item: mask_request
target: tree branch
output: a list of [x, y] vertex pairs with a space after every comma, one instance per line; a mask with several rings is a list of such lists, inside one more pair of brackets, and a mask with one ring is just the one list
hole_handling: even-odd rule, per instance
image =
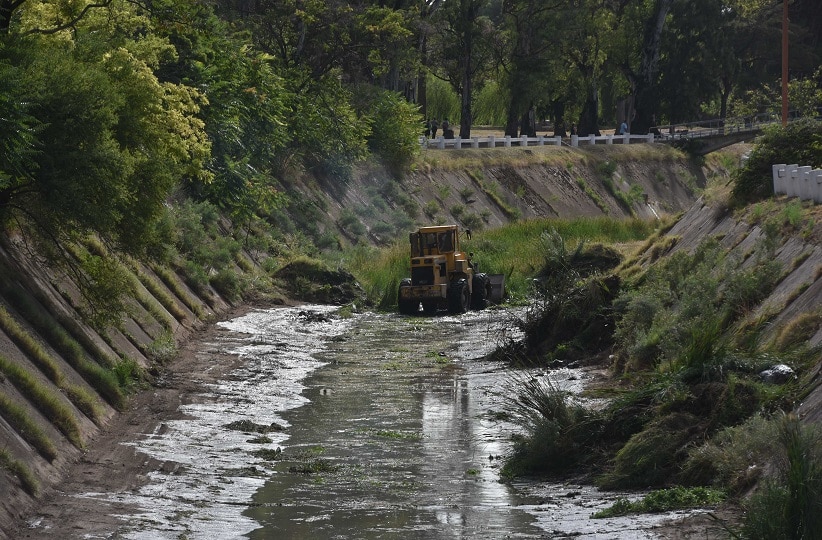
[[[107, 7], [111, 4], [112, 0], [105, 0], [99, 3], [87, 4], [77, 16], [67, 22], [48, 29], [34, 28], [24, 33], [24, 35], [38, 34], [45, 35], [50, 35], [71, 28], [85, 16], [90, 9]], [[26, 0], [18, 0], [19, 3]]]

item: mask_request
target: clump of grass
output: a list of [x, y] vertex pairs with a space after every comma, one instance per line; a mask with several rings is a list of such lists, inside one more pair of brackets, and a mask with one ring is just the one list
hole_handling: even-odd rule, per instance
[[438, 215], [441, 208], [440, 204], [434, 200], [430, 200], [424, 205], [423, 210], [426, 216], [432, 219]]
[[509, 404], [509, 417], [524, 429], [526, 435], [516, 437], [512, 456], [506, 461], [502, 471], [503, 476], [512, 477], [524, 474], [545, 474], [566, 471], [589, 458], [595, 450], [595, 445], [601, 425], [601, 418], [599, 414], [569, 400], [567, 393], [560, 390], [547, 378], [513, 376], [511, 386], [514, 391]]
[[335, 473], [340, 469], [340, 465], [334, 465], [331, 461], [324, 459], [315, 459], [305, 463], [296, 465], [289, 467], [289, 472], [308, 475], [326, 473]]
[[397, 242], [388, 247], [379, 250], [368, 246], [357, 246], [344, 254], [344, 263], [363, 287], [369, 300], [381, 309], [391, 309], [396, 306], [398, 289], [400, 280], [410, 275], [410, 248], [407, 242]]
[[119, 387], [128, 392], [134, 391], [145, 378], [145, 372], [141, 365], [134, 359], [128, 357], [124, 357], [111, 369], [118, 382]]
[[177, 357], [178, 349], [173, 334], [169, 331], [165, 331], [152, 342], [147, 348], [147, 353], [150, 360], [157, 363], [164, 364], [169, 362]]
[[136, 262], [133, 262], [131, 267], [137, 278], [140, 282], [148, 291], [163, 307], [169, 313], [178, 321], [180, 322], [186, 319], [186, 313], [179, 307], [177, 303], [159, 283], [155, 279], [139, 269]]
[[78, 448], [83, 448], [84, 444], [82, 440], [80, 428], [76, 419], [67, 406], [61, 402], [57, 394], [45, 387], [33, 376], [28, 372], [3, 356], [0, 356], [0, 370], [23, 395], [27, 397], [36, 408], [65, 435], [68, 440]]
[[198, 319], [204, 320], [206, 315], [201, 304], [194, 299], [182, 286], [178, 277], [170, 270], [164, 267], [157, 265], [153, 265], [152, 269], [155, 273], [163, 282], [169, 290], [193, 312]]
[[653, 491], [636, 502], [620, 496], [611, 507], [595, 513], [591, 517], [597, 519], [622, 516], [632, 514], [665, 512], [675, 510], [697, 508], [717, 505], [724, 501], [726, 497], [724, 491], [703, 487], [688, 487], [677, 486], [672, 488]]
[[608, 215], [611, 211], [597, 192], [593, 190], [583, 178], [579, 177], [575, 180], [577, 184], [604, 214]]
[[822, 431], [815, 425], [803, 426], [795, 415], [787, 415], [779, 421], [778, 451], [774, 471], [745, 504], [746, 510], [743, 532], [747, 538], [815, 538], [822, 529], [822, 447]]
[[16, 404], [3, 394], [0, 394], [0, 414], [15, 430], [21, 437], [33, 447], [42, 457], [51, 462], [57, 457], [57, 450], [53, 443], [49, 438], [29, 416], [24, 409]]
[[30, 469], [21, 462], [13, 458], [10, 452], [5, 449], [0, 449], [0, 467], [7, 470], [19, 479], [24, 490], [32, 496], [36, 496], [39, 491], [39, 484]]
[[253, 456], [267, 461], [276, 461], [282, 459], [282, 453], [281, 448], [278, 447], [274, 449], [266, 448], [254, 450], [249, 453]]
[[674, 413], [653, 421], [641, 431], [630, 438], [616, 454], [612, 470], [600, 477], [599, 484], [606, 489], [629, 488], [643, 488], [660, 485], [672, 476], [677, 469], [677, 463], [685, 457], [678, 455], [683, 452], [690, 435], [690, 431], [697, 422], [695, 417], [687, 413]]

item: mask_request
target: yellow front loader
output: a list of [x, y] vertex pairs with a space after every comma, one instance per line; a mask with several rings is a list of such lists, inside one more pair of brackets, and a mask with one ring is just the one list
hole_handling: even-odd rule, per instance
[[[410, 315], [419, 313], [420, 305], [426, 314], [433, 314], [442, 309], [447, 309], [451, 313], [463, 313], [470, 309], [484, 309], [488, 301], [502, 297], [501, 276], [490, 276], [477, 272], [476, 266], [471, 260], [472, 255], [461, 251], [459, 230], [456, 225], [438, 226], [423, 227], [409, 236], [411, 251], [411, 277], [403, 279], [400, 284], [398, 294], [398, 306], [401, 313]], [[499, 286], [495, 287], [491, 280], [500, 282]]]

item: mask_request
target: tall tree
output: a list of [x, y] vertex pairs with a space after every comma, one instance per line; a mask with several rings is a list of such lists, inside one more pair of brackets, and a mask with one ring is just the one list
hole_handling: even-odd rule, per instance
[[547, 102], [554, 82], [558, 77], [554, 77], [556, 51], [558, 39], [556, 30], [561, 26], [557, 9], [565, 3], [561, 0], [535, 2], [528, 0], [505, 0], [502, 5], [504, 19], [506, 51], [501, 51], [501, 64], [505, 73], [509, 99], [505, 135], [517, 136], [518, 129], [524, 135], [535, 136], [534, 119], [537, 105], [541, 102]]
[[640, 37], [635, 46], [630, 46], [621, 60], [621, 65], [633, 93], [634, 113], [630, 131], [637, 133], [646, 133], [652, 124], [658, 108], [659, 65], [662, 45], [662, 36], [670, 10], [676, 0], [643, 0], [635, 2], [622, 2], [616, 11], [620, 22], [621, 32], [629, 34], [623, 39], [630, 44], [634, 35]]
[[469, 139], [472, 123], [472, 100], [475, 82], [481, 71], [487, 68], [492, 57], [490, 45], [493, 39], [493, 27], [489, 18], [480, 16], [487, 4], [487, 0], [453, 0], [447, 2], [437, 12], [437, 23], [438, 37], [434, 54], [434, 63], [440, 67], [442, 77], [450, 83], [461, 99], [460, 137]]

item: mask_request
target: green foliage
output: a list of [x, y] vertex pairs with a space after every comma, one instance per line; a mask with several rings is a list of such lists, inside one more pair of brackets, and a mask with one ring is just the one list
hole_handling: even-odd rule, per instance
[[148, 356], [151, 361], [161, 364], [166, 364], [175, 358], [179, 352], [173, 335], [170, 331], [166, 331], [156, 338], [148, 347]]
[[491, 81], [483, 86], [475, 95], [475, 101], [474, 120], [475, 124], [481, 125], [500, 126], [505, 124], [507, 112], [505, 108], [508, 98], [503, 90], [497, 82]]
[[677, 472], [679, 460], [684, 457], [683, 452], [691, 435], [690, 431], [698, 419], [689, 413], [674, 413], [654, 420], [633, 436], [619, 449], [614, 458], [613, 468], [599, 479], [600, 485], [606, 489], [644, 488], [662, 485]]
[[599, 437], [602, 418], [597, 412], [569, 400], [566, 393], [558, 389], [548, 377], [539, 378], [524, 376], [520, 377], [514, 376], [511, 382], [512, 397], [509, 403], [511, 419], [525, 429], [527, 436], [516, 437], [513, 454], [505, 463], [502, 474], [509, 477], [525, 474], [542, 474], [564, 471], [590, 458], [594, 452], [593, 444]]
[[245, 283], [240, 277], [235, 270], [228, 268], [222, 268], [213, 275], [209, 277], [209, 282], [221, 296], [233, 302], [241, 299], [243, 293], [245, 288]]
[[680, 485], [672, 488], [652, 491], [637, 501], [630, 501], [625, 498], [619, 498], [611, 507], [593, 514], [592, 518], [599, 519], [641, 513], [649, 513], [666, 512], [674, 510], [697, 508], [717, 505], [725, 500], [724, 492], [714, 489], [702, 487], [687, 488]]
[[126, 392], [131, 392], [135, 390], [145, 377], [144, 369], [137, 361], [131, 358], [125, 357], [120, 360], [112, 367], [112, 371], [121, 389]]
[[300, 88], [288, 88], [291, 92], [287, 104], [293, 112], [289, 119], [288, 128], [294, 151], [301, 155], [308, 168], [320, 175], [336, 182], [346, 182], [350, 177], [352, 165], [366, 156], [366, 141], [370, 133], [368, 122], [359, 118], [350, 102], [351, 94], [350, 90], [342, 85], [337, 77], [330, 76], [317, 80], [310, 79], [308, 73], [293, 74], [294, 82], [298, 81], [304, 86]]
[[410, 271], [410, 249], [406, 242], [397, 242], [389, 247], [378, 250], [370, 246], [360, 245], [345, 253], [344, 262], [364, 288], [368, 299], [381, 309], [390, 310], [396, 307], [398, 289], [400, 280], [408, 276]]
[[747, 538], [791, 539], [815, 537], [822, 526], [822, 456], [820, 452], [821, 433], [818, 427], [811, 425], [804, 425], [793, 415], [781, 418], [777, 440], [778, 448], [775, 474], [767, 479], [745, 504], [746, 510], [743, 532]]
[[362, 116], [370, 123], [371, 132], [368, 138], [369, 148], [380, 157], [395, 174], [399, 175], [408, 170], [414, 158], [420, 151], [418, 138], [421, 133], [423, 120], [416, 106], [408, 102], [397, 93], [372, 89], [366, 86], [360, 86], [356, 92], [359, 102], [357, 106]]
[[779, 421], [754, 415], [740, 425], [723, 428], [704, 444], [691, 449], [683, 466], [683, 477], [692, 483], [708, 484], [718, 486], [733, 494], [738, 494], [750, 489], [761, 476], [765, 470], [763, 466], [772, 456], [777, 455], [779, 443]]
[[86, 252], [80, 254], [80, 267], [87, 278], [86, 285], [83, 289], [85, 303], [82, 309], [86, 319], [92, 327], [101, 330], [111, 327], [119, 328], [122, 323], [122, 317], [129, 312], [126, 302], [126, 298], [134, 294], [133, 284], [124, 266], [112, 256], [99, 256]]
[[[61, 241], [74, 233], [93, 231], [119, 248], [139, 252], [152, 242], [152, 224], [175, 183], [184, 176], [208, 180], [204, 165], [209, 149], [202, 122], [197, 117], [201, 95], [190, 87], [159, 82], [150, 65], [156, 58], [147, 43], [154, 40], [122, 42], [122, 47], [85, 55], [101, 36], [94, 33], [100, 29], [80, 25], [74, 35], [74, 48], [60, 41], [66, 36], [42, 36], [13, 51], [15, 61], [22, 69], [21, 81], [30, 114], [46, 127], [36, 133], [36, 146], [50, 150], [38, 155], [25, 183], [2, 194], [13, 204], [3, 207], [4, 211], [18, 211], [32, 218], [37, 230], [44, 238]], [[101, 20], [89, 24], [106, 26]], [[105, 27], [102, 34], [113, 30]]]
[[716, 240], [707, 240], [691, 255], [680, 251], [651, 267], [645, 274], [639, 287], [625, 289], [613, 305], [618, 316], [615, 336], [619, 353], [628, 364], [637, 368], [647, 367], [667, 362], [686, 370], [695, 369], [705, 375], [704, 369], [720, 369], [723, 345], [721, 337], [734, 321], [755, 307], [776, 285], [782, 269], [769, 255], [766, 243], [759, 247], [760, 253], [750, 258], [755, 264], [743, 268], [741, 261], [727, 256]]
[[[429, 118], [438, 120], [439, 124], [444, 119], [448, 119], [453, 125], [458, 123], [460, 116], [460, 105], [459, 98], [448, 83], [438, 78], [428, 75], [427, 80], [427, 114]], [[441, 128], [438, 131], [438, 136], [443, 134]]]
[[780, 163], [793, 163], [822, 168], [822, 122], [816, 120], [804, 119], [789, 123], [786, 128], [776, 127], [768, 128], [757, 142], [746, 163], [733, 174], [734, 185], [732, 195], [736, 202], [742, 204], [764, 199], [773, 195], [772, 165]]
[[357, 239], [365, 235], [366, 231], [365, 227], [362, 223], [359, 218], [354, 212], [347, 208], [341, 212], [338, 222], [339, 227], [350, 237], [354, 239]]

